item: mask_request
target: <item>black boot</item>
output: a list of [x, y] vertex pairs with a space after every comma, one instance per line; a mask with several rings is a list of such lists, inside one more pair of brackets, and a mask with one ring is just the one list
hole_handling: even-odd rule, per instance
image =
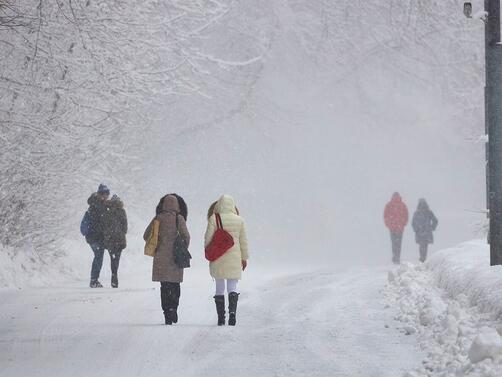
[[169, 308], [171, 319], [173, 323], [177, 323], [178, 321], [178, 315], [177, 310], [179, 305], [179, 301], [181, 292], [180, 285], [179, 283], [169, 283]]
[[229, 308], [228, 306], [229, 312], [229, 318], [228, 325], [231, 326], [235, 326], [236, 324], [236, 312], [238, 300], [239, 293], [234, 292], [230, 292], [232, 293], [229, 293]]
[[165, 312], [164, 315], [165, 321], [165, 325], [171, 325], [173, 324], [170, 313], [169, 312]]
[[166, 324], [171, 325], [178, 322], [178, 317], [177, 310], [179, 303], [180, 296], [181, 292], [179, 283], [163, 282], [161, 284], [161, 292], [162, 308], [164, 313], [165, 319]]
[[[167, 325], [171, 325], [177, 322], [177, 315], [176, 317], [172, 309], [169, 309], [167, 313], [166, 311], [164, 314], [165, 320], [165, 324]], [[176, 319], [176, 322], [175, 321]]]
[[112, 274], [111, 281], [111, 287], [114, 288], [118, 288], [118, 278], [116, 274]]
[[97, 280], [91, 280], [90, 283], [90, 288], [103, 288], [102, 284]]
[[217, 295], [213, 297], [215, 301], [218, 318], [218, 326], [224, 326], [226, 321], [225, 314], [225, 296], [223, 295]]
[[161, 284], [161, 304], [164, 315], [166, 325], [172, 325], [172, 321], [169, 304], [170, 299], [169, 294], [169, 288], [166, 284], [162, 283]]

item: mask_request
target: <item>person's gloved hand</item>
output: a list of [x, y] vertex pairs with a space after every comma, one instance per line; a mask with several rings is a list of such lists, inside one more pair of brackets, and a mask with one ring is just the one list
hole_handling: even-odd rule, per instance
[[242, 260], [242, 268], [243, 272], [245, 270], [247, 266], [247, 262], [246, 260]]

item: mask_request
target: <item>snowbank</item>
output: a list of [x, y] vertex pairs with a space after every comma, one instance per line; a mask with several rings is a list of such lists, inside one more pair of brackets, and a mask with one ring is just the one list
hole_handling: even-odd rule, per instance
[[477, 240], [435, 253], [426, 264], [415, 265], [407, 263], [389, 272], [385, 294], [389, 306], [397, 306], [399, 311], [395, 319], [402, 323], [399, 327], [404, 334], [417, 336], [421, 347], [428, 355], [422, 366], [409, 373], [408, 376], [502, 376], [502, 341], [500, 324], [498, 319], [502, 309], [502, 267], [489, 267], [489, 250], [485, 243]]
[[9, 288], [38, 287], [52, 285], [75, 276], [75, 272], [69, 264], [65, 263], [65, 259], [51, 256], [40, 256], [35, 250], [21, 250], [0, 246], [0, 288]]
[[451, 296], [455, 297], [461, 294], [466, 295], [469, 301], [470, 305], [476, 306], [484, 312], [490, 312], [497, 316], [502, 315], [502, 266], [489, 266], [490, 260], [489, 247], [485, 242], [479, 241], [473, 241], [434, 254], [426, 264], [428, 268], [432, 271], [436, 284], [446, 290]]
[[[92, 250], [81, 236], [80, 239], [68, 240], [64, 241], [62, 250], [58, 256], [45, 255], [41, 256], [33, 250], [8, 248], [0, 245], [0, 288], [19, 288], [50, 287], [77, 282], [88, 281], [93, 255]], [[150, 274], [151, 260], [143, 256], [143, 240], [135, 234], [128, 237], [128, 246], [122, 254], [120, 269], [121, 274], [127, 274], [140, 271], [146, 276]], [[100, 278], [107, 282], [110, 278], [110, 272], [108, 255], [106, 252]]]

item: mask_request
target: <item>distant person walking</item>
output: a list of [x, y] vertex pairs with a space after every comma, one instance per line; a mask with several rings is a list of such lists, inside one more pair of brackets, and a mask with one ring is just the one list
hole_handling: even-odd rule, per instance
[[127, 247], [126, 236], [128, 227], [126, 211], [125, 211], [123, 203], [118, 196], [114, 195], [110, 200], [105, 202], [105, 203], [107, 209], [103, 216], [104, 247], [108, 250], [110, 256], [111, 270], [112, 274], [111, 281], [112, 288], [118, 288], [118, 270], [122, 251]]
[[228, 237], [230, 243], [228, 248], [216, 259], [210, 262], [210, 273], [216, 282], [215, 296], [214, 297], [218, 319], [218, 326], [225, 325], [225, 287], [228, 294], [228, 304], [229, 318], [228, 325], [232, 326], [236, 326], [236, 313], [239, 293], [237, 291], [237, 284], [247, 266], [248, 254], [248, 244], [245, 226], [243, 218], [238, 215], [238, 211], [233, 198], [227, 195], [223, 195], [216, 204], [213, 204], [208, 213], [208, 223], [205, 236], [206, 255], [208, 248], [212, 247], [222, 233]]
[[425, 262], [428, 250], [428, 245], [433, 243], [433, 231], [435, 231], [438, 225], [438, 220], [434, 214], [430, 209], [425, 199], [421, 198], [419, 201], [417, 209], [413, 216], [412, 223], [412, 227], [415, 233], [415, 239], [417, 244], [419, 245], [420, 261]]
[[404, 229], [408, 222], [409, 216], [408, 210], [399, 193], [395, 192], [390, 200], [387, 204], [384, 211], [384, 221], [386, 226], [390, 232], [392, 247], [392, 262], [396, 264], [400, 264], [401, 249]]
[[178, 322], [178, 313], [177, 311], [181, 294], [181, 288], [180, 284], [183, 280], [184, 270], [175, 263], [174, 247], [175, 241], [179, 233], [188, 245], [191, 238], [186, 225], [187, 207], [185, 201], [179, 196], [175, 194], [170, 194], [163, 197], [160, 201], [156, 209], [156, 215], [145, 231], [144, 236], [145, 241], [148, 240], [153, 229], [154, 220], [159, 220], [159, 224], [158, 245], [153, 259], [152, 280], [161, 284], [161, 305], [164, 315], [166, 325], [171, 325]]
[[98, 280], [102, 266], [105, 247], [104, 244], [103, 217], [107, 209], [106, 206], [106, 201], [109, 197], [110, 191], [106, 185], [100, 184], [96, 193], [94, 193], [89, 197], [88, 202], [89, 207], [84, 216], [81, 223], [81, 232], [85, 237], [87, 242], [90, 246], [94, 254], [91, 270], [90, 287], [93, 288], [103, 288], [102, 284]]

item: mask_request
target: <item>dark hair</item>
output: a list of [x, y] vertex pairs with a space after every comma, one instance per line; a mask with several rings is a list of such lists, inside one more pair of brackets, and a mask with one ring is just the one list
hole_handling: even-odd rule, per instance
[[218, 202], [216, 201], [212, 203], [208, 210], [207, 217], [208, 221], [214, 213], [215, 207]]
[[161, 198], [156, 208], [156, 215], [158, 215], [162, 212], [164, 199], [168, 196], [175, 196], [178, 201], [178, 202], [180, 209], [180, 214], [184, 217], [185, 221], [187, 220], [188, 212], [188, 210], [187, 205], [185, 201], [182, 197], [175, 193], [171, 193]]

